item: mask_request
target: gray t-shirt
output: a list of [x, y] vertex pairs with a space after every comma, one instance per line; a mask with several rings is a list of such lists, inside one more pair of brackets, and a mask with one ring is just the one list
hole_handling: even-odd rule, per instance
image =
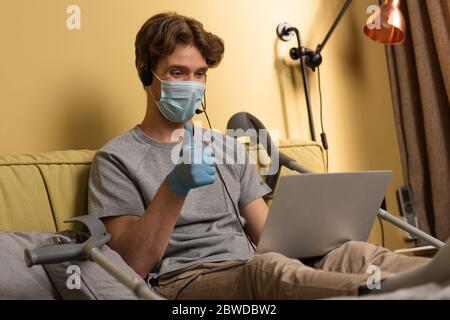
[[[125, 215], [143, 215], [161, 184], [170, 171], [174, 168], [175, 164], [172, 160], [172, 152], [181, 149], [181, 143], [165, 143], [154, 140], [145, 134], [140, 127], [136, 127], [110, 141], [97, 152], [93, 160], [90, 173], [88, 196], [88, 213], [100, 218]], [[176, 224], [167, 248], [160, 262], [152, 271], [150, 276], [154, 277], [199, 263], [228, 260], [245, 260], [251, 257], [254, 253], [237, 219], [233, 206], [217, 173], [215, 183], [191, 190], [188, 195]], [[220, 133], [214, 132], [214, 146], [216, 158], [221, 159], [228, 159], [218, 166], [234, 203], [241, 209], [251, 202], [267, 194], [270, 190], [259, 175], [254, 164], [245, 163], [229, 164], [231, 159], [243, 159], [248, 156], [243, 145]], [[245, 220], [240, 216], [241, 220], [245, 226]], [[234, 144], [234, 148], [228, 147]]]

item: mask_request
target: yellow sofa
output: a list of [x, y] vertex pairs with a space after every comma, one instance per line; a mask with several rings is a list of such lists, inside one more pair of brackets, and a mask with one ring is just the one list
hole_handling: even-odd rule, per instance
[[[95, 154], [94, 150], [66, 150], [38, 154], [8, 155], [0, 156], [0, 232], [7, 231], [37, 231], [54, 232], [67, 229], [68, 225], [62, 222], [71, 217], [87, 214], [87, 189], [90, 165]], [[280, 150], [289, 155], [311, 170], [322, 173], [325, 169], [325, 159], [323, 149], [316, 143], [297, 140], [286, 140], [280, 142]], [[282, 174], [289, 174], [288, 169], [283, 169]]]

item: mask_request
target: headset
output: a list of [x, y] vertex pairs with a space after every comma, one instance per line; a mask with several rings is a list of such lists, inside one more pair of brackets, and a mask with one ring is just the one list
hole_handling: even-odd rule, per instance
[[139, 77], [144, 86], [150, 86], [152, 83], [153, 78], [151, 77], [153, 76], [149, 70], [148, 71], [147, 66], [146, 66], [140, 70], [139, 71]]
[[151, 59], [150, 54], [148, 60], [147, 58], [147, 63], [139, 69], [138, 74], [141, 81], [144, 86], [149, 86], [152, 84], [153, 76], [150, 69], [149, 69], [151, 65]]

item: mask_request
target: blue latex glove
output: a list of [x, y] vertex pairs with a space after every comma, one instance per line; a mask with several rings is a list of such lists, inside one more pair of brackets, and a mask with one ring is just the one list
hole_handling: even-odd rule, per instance
[[[178, 195], [181, 196], [186, 196], [190, 190], [196, 188], [214, 183], [216, 170], [215, 166], [216, 164], [211, 146], [204, 147], [203, 145], [196, 149], [194, 147], [194, 142], [192, 138], [193, 132], [193, 127], [188, 124], [184, 124], [185, 132], [182, 147], [180, 154], [181, 158], [180, 161], [168, 175], [166, 179], [170, 189]], [[197, 159], [194, 163], [194, 155], [197, 155]]]

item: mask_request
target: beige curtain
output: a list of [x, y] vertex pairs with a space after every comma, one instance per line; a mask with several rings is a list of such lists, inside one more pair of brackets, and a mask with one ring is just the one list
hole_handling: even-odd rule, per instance
[[405, 179], [411, 189], [420, 228], [444, 241], [450, 236], [450, 71], [450, 0], [402, 0], [402, 8], [407, 24], [407, 37], [403, 45], [387, 47], [387, 53], [396, 121]]

